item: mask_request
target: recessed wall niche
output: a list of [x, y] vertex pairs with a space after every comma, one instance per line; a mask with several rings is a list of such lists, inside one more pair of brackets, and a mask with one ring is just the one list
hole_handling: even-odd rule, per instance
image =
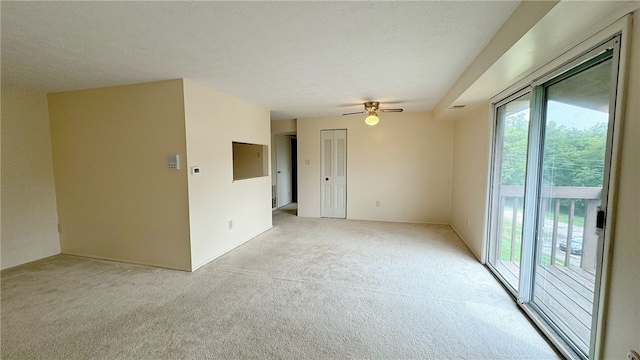
[[233, 181], [259, 177], [268, 176], [268, 157], [264, 155], [268, 153], [268, 146], [266, 145], [238, 142], [232, 142], [233, 154]]

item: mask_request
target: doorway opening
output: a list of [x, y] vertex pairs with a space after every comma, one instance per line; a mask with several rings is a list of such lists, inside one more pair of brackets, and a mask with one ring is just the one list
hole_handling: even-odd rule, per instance
[[297, 203], [298, 197], [298, 188], [297, 165], [297, 139], [296, 135], [290, 135], [291, 145], [291, 152], [292, 174], [292, 202]]
[[292, 207], [297, 209], [297, 187], [298, 182], [297, 171], [297, 138], [295, 133], [291, 134], [275, 135], [275, 177], [273, 209], [280, 209], [286, 206], [287, 208]]

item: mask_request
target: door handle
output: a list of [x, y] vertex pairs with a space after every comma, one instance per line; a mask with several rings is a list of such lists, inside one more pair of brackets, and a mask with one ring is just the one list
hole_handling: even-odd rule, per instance
[[602, 230], [604, 229], [605, 221], [605, 215], [606, 215], [605, 211], [601, 210], [598, 210], [596, 220], [596, 228]]
[[277, 171], [277, 173], [281, 173], [281, 171]]
[[329, 180], [328, 176], [327, 178], [325, 178], [326, 181], [330, 181]]

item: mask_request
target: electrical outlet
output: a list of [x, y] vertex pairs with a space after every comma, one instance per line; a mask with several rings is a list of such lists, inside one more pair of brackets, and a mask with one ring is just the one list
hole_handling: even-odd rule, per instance
[[58, 223], [58, 231], [59, 233], [63, 233], [63, 225], [62, 223]]
[[630, 350], [627, 355], [628, 359], [629, 360], [640, 360], [640, 354], [637, 352], [633, 350]]
[[233, 220], [229, 220], [228, 224], [228, 228], [231, 229], [233, 228]]
[[380, 207], [380, 201], [378, 200], [376, 200], [376, 207]]

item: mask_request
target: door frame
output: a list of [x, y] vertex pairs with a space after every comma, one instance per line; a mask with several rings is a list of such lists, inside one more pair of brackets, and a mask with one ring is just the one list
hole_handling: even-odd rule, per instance
[[[612, 247], [614, 242], [614, 210], [616, 206], [618, 194], [617, 184], [619, 171], [623, 118], [627, 69], [627, 62], [630, 37], [631, 17], [627, 15], [599, 33], [584, 41], [579, 45], [563, 54], [494, 97], [489, 101], [494, 105], [490, 125], [491, 132], [489, 138], [491, 146], [490, 151], [491, 156], [488, 168], [490, 172], [487, 187], [486, 223], [484, 237], [484, 258], [489, 259], [492, 212], [493, 187], [495, 162], [496, 123], [495, 110], [498, 103], [504, 104], [504, 100], [515, 98], [517, 93], [533, 89], [535, 85], [539, 85], [566, 72], [566, 68], [573, 68], [580, 64], [580, 59], [604, 44], [618, 39], [617, 58], [614, 56], [613, 68], [617, 68], [617, 84], [611, 95], [611, 104], [609, 130], [606, 153], [605, 167], [608, 171], [608, 181], [605, 177], [605, 182], [608, 186], [608, 196], [601, 206], [606, 206], [605, 231], [598, 248], [596, 282], [597, 288], [594, 294], [594, 309], [589, 358], [600, 358], [603, 354], [604, 329], [610, 280]], [[526, 294], [512, 294], [521, 308], [552, 342], [564, 356], [573, 357], [577, 355], [563, 340], [559, 340], [553, 330], [549, 329], [543, 319], [526, 302], [531, 297], [531, 289], [524, 289]], [[491, 266], [487, 266], [497, 277], [501, 278]], [[525, 204], [525, 215], [531, 217]], [[535, 111], [532, 106], [531, 122]], [[533, 266], [533, 259], [530, 264], [524, 264], [529, 267]], [[531, 99], [533, 103], [542, 99]], [[537, 192], [535, 188], [527, 191]]]

